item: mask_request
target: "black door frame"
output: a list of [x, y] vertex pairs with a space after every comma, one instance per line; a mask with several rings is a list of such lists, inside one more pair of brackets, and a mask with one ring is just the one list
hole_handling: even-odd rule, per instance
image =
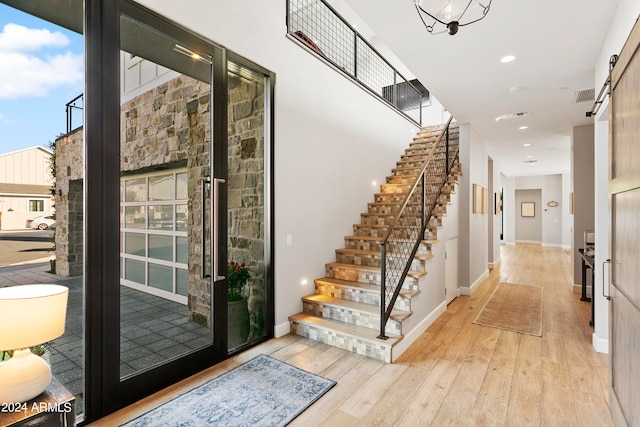
[[[213, 158], [214, 178], [224, 178], [227, 173], [227, 113], [227, 57], [260, 71], [270, 78], [269, 118], [265, 117], [265, 138], [269, 138], [265, 155], [269, 159], [265, 175], [266, 207], [265, 241], [266, 285], [265, 337], [249, 344], [254, 345], [273, 336], [274, 318], [273, 253], [273, 101], [274, 77], [272, 73], [236, 55], [153, 12], [128, 0], [93, 0], [85, 2], [85, 75], [85, 257], [86, 345], [85, 422], [92, 421], [198, 372], [227, 358], [226, 306], [226, 287], [219, 282], [212, 288], [214, 311], [214, 345], [184, 356], [177, 360], [121, 381], [119, 373], [119, 354], [120, 304], [119, 285], [119, 268], [112, 268], [120, 263], [119, 221], [120, 209], [119, 193], [120, 171], [120, 131], [120, 16], [124, 14], [178, 40], [214, 57], [213, 102]], [[219, 247], [217, 264], [221, 277], [226, 275], [227, 248], [225, 244]], [[219, 214], [219, 230], [226, 230], [226, 210], [221, 207]], [[221, 186], [220, 201], [226, 200], [226, 190]]]

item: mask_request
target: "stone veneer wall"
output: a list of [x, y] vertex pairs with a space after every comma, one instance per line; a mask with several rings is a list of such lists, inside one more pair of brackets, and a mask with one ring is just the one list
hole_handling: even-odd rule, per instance
[[55, 233], [56, 255], [56, 274], [63, 276], [77, 276], [83, 274], [83, 214], [84, 210], [83, 201], [83, 145], [83, 129], [79, 128], [72, 133], [57, 139], [55, 143], [56, 179], [55, 189], [56, 225]]
[[[186, 164], [188, 172], [188, 264], [189, 274], [188, 305], [191, 320], [210, 326], [211, 301], [209, 279], [202, 279], [202, 212], [199, 177], [209, 176], [210, 102], [209, 85], [184, 76], [180, 76], [145, 93], [122, 105], [121, 168], [124, 174], [146, 173], [159, 168], [182, 167]], [[246, 263], [250, 268], [252, 280], [247, 292], [251, 323], [249, 339], [264, 335], [264, 224], [264, 84], [262, 80], [252, 81], [230, 74], [228, 115], [229, 125], [229, 154], [228, 207], [229, 259]], [[82, 218], [83, 134], [81, 130], [61, 138], [56, 143], [56, 188], [62, 191], [63, 196], [56, 201], [58, 224], [56, 235], [57, 274], [66, 276], [82, 274]]]
[[210, 86], [197, 80], [184, 76], [180, 76], [172, 80], [156, 87], [122, 105], [121, 166], [123, 174], [148, 172], [156, 169], [183, 166], [186, 160], [188, 180], [188, 213], [187, 228], [188, 250], [188, 289], [187, 294], [190, 320], [210, 327], [211, 298], [209, 278], [202, 279], [202, 240], [203, 214], [201, 197], [202, 185], [200, 178], [211, 176], [209, 142], [211, 133], [210, 112]]
[[264, 253], [264, 176], [264, 83], [263, 79], [249, 80], [230, 73], [228, 80], [229, 93], [228, 114], [229, 128], [228, 143], [228, 206], [229, 260], [246, 263], [249, 267], [252, 277], [247, 293], [250, 317], [250, 330], [248, 341], [264, 335], [265, 272]]

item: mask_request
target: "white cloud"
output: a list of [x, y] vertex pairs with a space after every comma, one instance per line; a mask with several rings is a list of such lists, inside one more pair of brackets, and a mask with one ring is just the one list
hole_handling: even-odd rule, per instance
[[38, 50], [44, 47], [61, 47], [69, 45], [69, 38], [60, 32], [52, 32], [47, 29], [35, 29], [12, 23], [9, 23], [4, 26], [0, 36], [0, 51], [31, 51]]
[[[31, 29], [15, 24], [6, 24], [0, 34], [0, 98], [10, 99], [45, 96], [52, 90], [59, 87], [72, 87], [80, 84], [83, 79], [83, 56], [68, 51], [61, 54], [55, 54], [47, 53], [46, 49], [63, 47], [69, 44], [69, 40], [64, 34], [43, 29]], [[46, 50], [40, 57], [30, 53], [37, 50]]]

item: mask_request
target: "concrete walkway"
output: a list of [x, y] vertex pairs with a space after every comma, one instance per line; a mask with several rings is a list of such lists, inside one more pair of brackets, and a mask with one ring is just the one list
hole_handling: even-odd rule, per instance
[[[188, 320], [187, 306], [123, 286], [121, 286], [120, 374], [121, 378], [140, 372], [206, 345], [210, 342], [210, 330]], [[64, 277], [49, 273], [50, 263], [47, 261], [0, 267], [0, 287], [27, 284], [59, 284], [69, 288], [69, 295], [66, 320], [65, 335], [45, 345], [50, 351], [52, 373], [76, 396], [78, 414], [84, 410], [84, 383], [83, 354], [84, 350], [83, 317], [83, 277]]]

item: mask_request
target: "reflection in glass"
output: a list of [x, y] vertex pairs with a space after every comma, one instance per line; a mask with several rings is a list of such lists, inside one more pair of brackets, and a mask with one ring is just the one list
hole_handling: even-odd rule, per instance
[[173, 230], [174, 225], [173, 214], [173, 205], [153, 205], [149, 207], [149, 222], [148, 229], [169, 230]]
[[176, 175], [176, 200], [182, 200], [187, 199], [188, 191], [187, 193], [188, 188], [187, 179], [187, 173], [180, 173]]
[[143, 262], [130, 259], [125, 259], [125, 279], [142, 284], [146, 283], [145, 263]]
[[176, 205], [176, 231], [187, 231], [187, 227], [188, 209], [186, 204], [184, 205]]
[[183, 53], [194, 49], [128, 17], [122, 16], [120, 28], [122, 76], [121, 85], [121, 178], [124, 182], [124, 228], [134, 228], [146, 237], [146, 255], [140, 256], [123, 252], [125, 277], [121, 282], [120, 339], [120, 377], [125, 378], [167, 363], [212, 343], [211, 279], [202, 276], [203, 248], [202, 236], [210, 233], [210, 225], [204, 217], [203, 198], [211, 198], [201, 192], [200, 178], [212, 175], [210, 164], [212, 118], [210, 97], [212, 69], [211, 58], [202, 52], [197, 60]]
[[[264, 129], [266, 76], [229, 61], [228, 66], [228, 120], [229, 124], [228, 147], [228, 261], [243, 264], [248, 268], [251, 279], [241, 288], [242, 299], [237, 301], [228, 301], [228, 346], [230, 350], [265, 335], [264, 319], [265, 309], [265, 267], [264, 252], [265, 238], [264, 234], [265, 224], [265, 177], [264, 173], [265, 155]], [[233, 280], [229, 280], [229, 287], [234, 286]]]
[[176, 262], [183, 263], [187, 264], [188, 250], [188, 245], [187, 238], [178, 236], [176, 239]]
[[146, 248], [145, 235], [138, 233], [125, 233], [125, 252], [129, 254], [141, 256], [146, 256]]
[[173, 237], [164, 235], [157, 235], [149, 234], [149, 257], [169, 261], [173, 261]]
[[180, 295], [187, 296], [188, 276], [186, 270], [180, 269], [176, 269], [176, 293]]
[[125, 201], [130, 202], [145, 201], [147, 192], [146, 191], [146, 179], [137, 179], [127, 180], [125, 183]]
[[155, 176], [149, 178], [149, 201], [164, 200], [172, 200], [174, 197], [174, 186], [173, 175], [165, 175], [161, 176]]
[[164, 266], [155, 264], [149, 263], [149, 286], [170, 292], [172, 292], [173, 288], [173, 271], [171, 267]]
[[145, 216], [146, 208], [143, 206], [132, 206], [134, 207], [127, 206], [125, 209], [125, 228], [145, 228]]

